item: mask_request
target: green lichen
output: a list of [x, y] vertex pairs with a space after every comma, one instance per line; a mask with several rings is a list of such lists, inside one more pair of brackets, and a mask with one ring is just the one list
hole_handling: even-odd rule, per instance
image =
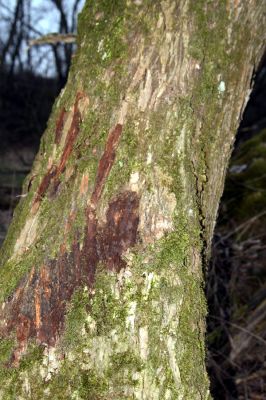
[[[189, 45], [189, 51], [191, 55], [198, 63], [201, 69], [198, 78], [197, 83], [193, 89], [193, 94], [190, 100], [190, 109], [193, 111], [190, 114], [191, 133], [195, 130], [195, 115], [200, 115], [204, 112], [203, 124], [201, 130], [201, 137], [198, 145], [200, 149], [197, 164], [197, 172], [199, 177], [208, 175], [207, 171], [210, 164], [210, 157], [212, 157], [212, 146], [215, 147], [216, 143], [215, 133], [218, 125], [220, 124], [219, 115], [227, 96], [226, 91], [221, 101], [215, 101], [219, 96], [218, 88], [221, 81], [225, 81], [226, 87], [230, 86], [230, 72], [228, 66], [231, 61], [230, 55], [228, 51], [227, 34], [227, 28], [229, 24], [228, 13], [226, 9], [226, 2], [222, 1], [214, 4], [199, 1], [197, 2], [192, 2], [190, 6], [191, 15], [195, 25], [197, 33], [191, 37]], [[205, 184], [203, 179], [202, 185], [204, 188]], [[207, 7], [207, 13], [205, 7]]]
[[[127, 398], [123, 392], [125, 387], [137, 387], [139, 378], [145, 371], [163, 369], [161, 373], [164, 378], [163, 386], [158, 376], [157, 386], [161, 386], [161, 395], [170, 389], [173, 397], [178, 394], [175, 381], [169, 368], [169, 362], [165, 339], [169, 334], [177, 338], [177, 352], [182, 348], [182, 355], [179, 360], [182, 383], [187, 389], [186, 395], [196, 394], [203, 387], [201, 369], [195, 370], [195, 365], [204, 365], [204, 349], [199, 345], [198, 328], [197, 324], [201, 321], [206, 312], [206, 307], [200, 279], [192, 274], [186, 264], [188, 255], [187, 251], [190, 245], [190, 237], [186, 231], [186, 223], [179, 225], [177, 232], [166, 236], [154, 246], [149, 246], [145, 253], [133, 252], [130, 270], [133, 274], [131, 278], [125, 281], [120, 288], [120, 293], [116, 294], [117, 276], [104, 270], [99, 265], [93, 295], [88, 297], [88, 291], [78, 291], [73, 298], [67, 320], [63, 343], [68, 343], [70, 347], [65, 347], [66, 351], [71, 351], [78, 365], [79, 353], [83, 354], [82, 359], [84, 363], [90, 362], [93, 352], [92, 344], [103, 338], [105, 344], [110, 342], [108, 349], [111, 354], [106, 369], [98, 371], [99, 376], [103, 373], [103, 380], [108, 379], [108, 384], [94, 392], [100, 398], [104, 398], [105, 393], [111, 393], [113, 388], [121, 388], [119, 398]], [[128, 316], [129, 306], [132, 302], [136, 302], [135, 335], [141, 326], [148, 326], [149, 346], [149, 354], [146, 361], [142, 360], [134, 349], [130, 350], [130, 342], [127, 338], [126, 320]], [[182, 296], [183, 300], [180, 312], [180, 323], [176, 326], [176, 330], [172, 333], [172, 326], [163, 323], [166, 310], [163, 305], [179, 303]], [[145, 278], [149, 273], [153, 273], [157, 276], [156, 281], [152, 283], [149, 291], [145, 293]], [[179, 276], [180, 285], [173, 284], [172, 276]], [[87, 374], [83, 372], [84, 380], [89, 384], [90, 368]], [[117, 334], [118, 342], [112, 342], [111, 336]], [[78, 334], [83, 328], [86, 333], [83, 337]], [[89, 355], [81, 351], [88, 348]], [[86, 389], [80, 387], [79, 393]], [[196, 386], [193, 390], [191, 381]], [[77, 336], [81, 342], [76, 343]]]
[[[1, 263], [3, 266], [11, 255], [17, 238], [19, 234], [25, 223], [26, 217], [27, 219], [29, 205], [33, 197], [33, 193], [28, 193], [28, 195], [20, 200], [20, 201], [14, 212], [14, 215], [10, 226], [4, 243], [0, 251], [0, 257]], [[2, 269], [0, 268], [0, 274]]]
[[24, 253], [22, 257], [20, 257], [8, 260], [4, 266], [0, 270], [0, 302], [7, 301], [8, 296], [12, 294], [20, 281], [31, 268], [39, 263], [43, 260], [45, 251], [42, 247], [39, 247], [37, 243], [31, 250]]
[[[115, 162], [105, 187], [103, 197], [105, 203], [127, 183], [132, 172], [136, 170], [149, 179], [152, 167], [144, 162], [149, 150], [152, 154], [154, 162], [172, 181], [165, 186], [177, 196], [177, 213], [174, 230], [155, 243], [145, 247], [139, 244], [126, 255], [131, 275], [126, 279], [98, 265], [94, 287], [90, 291], [82, 287], [75, 293], [68, 308], [64, 332], [59, 349], [66, 355], [59, 368], [45, 384], [35, 378], [38, 362], [30, 364], [29, 377], [31, 388], [37, 398], [60, 398], [101, 399], [109, 398], [120, 399], [132, 398], [132, 393], [141, 386], [143, 376], [151, 380], [155, 388], [159, 388], [161, 399], [170, 391], [172, 398], [178, 398], [179, 390], [183, 389], [183, 398], [199, 398], [198, 393], [206, 393], [208, 384], [204, 371], [203, 331], [199, 327], [206, 314], [201, 274], [192, 272], [191, 248], [199, 254], [202, 250], [201, 227], [194, 216], [192, 222], [180, 211], [186, 207], [183, 194], [187, 192], [192, 204], [192, 211], [196, 214], [200, 205], [195, 193], [196, 180], [191, 162], [190, 147], [196, 154], [198, 145], [200, 155], [195, 167], [204, 188], [209, 162], [210, 140], [215, 140], [215, 127], [226, 93], [219, 103], [212, 99], [218, 94], [219, 76], [227, 82], [228, 57], [223, 26], [227, 21], [224, 2], [215, 4], [216, 10], [205, 18], [204, 2], [192, 3], [191, 17], [195, 22], [197, 33], [190, 41], [190, 52], [193, 57], [203, 64], [193, 95], [177, 99], [176, 109], [178, 113], [171, 116], [167, 133], [164, 126], [166, 111], [162, 106], [150, 118], [149, 129], [145, 129], [145, 116], [140, 117], [138, 128], [130, 118], [124, 127]], [[47, 168], [47, 161], [52, 148], [55, 116], [62, 105], [68, 109], [74, 102], [76, 89], [82, 81], [82, 89], [87, 93], [94, 108], [88, 112], [82, 123], [78, 137], [66, 166], [74, 169], [73, 177], [68, 180], [63, 172], [59, 195], [54, 198], [52, 204], [47, 197], [42, 202], [40, 220], [43, 230], [37, 244], [41, 249], [43, 245], [51, 257], [56, 257], [62, 237], [58, 232], [58, 220], [62, 221], [62, 230], [73, 201], [72, 195], [79, 192], [79, 177], [84, 173], [88, 173], [89, 179], [88, 199], [92, 192], [99, 160], [104, 148], [107, 136], [113, 121], [113, 111], [119, 106], [130, 79], [122, 62], [131, 54], [126, 42], [137, 19], [141, 16], [140, 30], [146, 31], [146, 40], [152, 32], [156, 15], [154, 2], [145, 2], [136, 17], [127, 19], [127, 13], [138, 9], [133, 3], [129, 6], [126, 1], [104, 2], [88, 1], [79, 21], [79, 49], [75, 57], [67, 88], [54, 110], [54, 116], [49, 126], [41, 148], [46, 154], [40, 169], [40, 175], [30, 192], [32, 196]], [[78, 230], [81, 236], [85, 225], [84, 200], [76, 199], [77, 216], [67, 239], [70, 249], [74, 233]], [[167, 338], [174, 343], [174, 353], [180, 372], [181, 388], [179, 388], [169, 361]], [[140, 355], [139, 346], [139, 329], [147, 326], [149, 344], [147, 356]], [[195, 147], [193, 143], [196, 121], [206, 111], [203, 123], [202, 134]], [[33, 265], [31, 260], [26, 258], [25, 266], [20, 271], [5, 294], [11, 292], [19, 278]], [[176, 150], [183, 126], [187, 129], [184, 147]], [[111, 83], [102, 81], [102, 76], [108, 71], [115, 73]], [[103, 345], [107, 347], [101, 365], [96, 362]], [[180, 172], [182, 166], [185, 170], [189, 187], [186, 187]], [[23, 210], [22, 227], [29, 208], [29, 202]], [[21, 390], [21, 378], [16, 385], [18, 395]], [[134, 329], [129, 317], [134, 312]], [[12, 277], [12, 266], [8, 271]], [[169, 311], [172, 306], [173, 316]]]
[[[1, 274], [12, 274], [15, 269], [21, 270], [12, 277], [11, 291], [22, 276], [33, 266], [29, 263], [26, 267], [28, 260], [16, 263], [14, 269], [5, 263], [11, 257], [15, 243], [26, 221], [32, 202], [42, 178], [47, 172], [48, 160], [54, 147], [55, 126], [58, 115], [64, 107], [68, 111], [75, 102], [76, 90], [81, 89], [88, 93], [92, 105], [101, 102], [96, 113], [91, 109], [82, 123], [80, 133], [66, 166], [67, 168], [72, 166], [79, 174], [85, 171], [89, 173], [90, 193], [93, 189], [91, 183], [95, 178], [99, 157], [103, 151], [112, 118], [113, 109], [118, 105], [124, 93], [124, 88], [128, 86], [128, 75], [123, 65], [122, 59], [127, 57], [128, 49], [125, 44], [127, 36], [131, 32], [132, 26], [138, 22], [139, 13], [144, 16], [140, 26], [146, 29], [147, 22], [154, 13], [148, 13], [139, 8], [133, 3], [129, 6], [126, 1], [110, 2], [106, 1], [98, 3], [88, 1], [80, 17], [79, 26], [79, 49], [74, 58], [67, 86], [63, 94], [59, 96], [53, 108], [46, 132], [41, 142], [40, 150], [33, 168], [37, 173], [37, 177], [32, 174], [25, 179], [24, 192], [28, 195], [21, 200], [16, 210], [5, 244], [2, 249], [1, 258], [2, 265]], [[71, 202], [75, 172], [70, 181], [66, 184], [64, 174], [59, 178], [62, 182], [59, 196], [52, 199], [45, 197], [42, 203], [40, 211], [40, 224], [43, 228], [38, 240], [38, 249], [49, 248], [50, 256], [56, 256], [60, 243], [61, 237], [58, 233], [57, 221], [59, 217], [63, 224], [67, 217], [65, 211]], [[114, 76], [109, 84], [101, 79], [101, 74], [111, 65]], [[79, 216], [75, 223], [75, 228], [79, 228], [79, 232], [83, 232], [84, 220], [82, 213], [78, 212]], [[122, 159], [118, 165], [127, 165], [124, 152]], [[111, 192], [117, 184], [111, 190], [113, 173], [107, 191]], [[143, 8], [151, 7], [152, 1], [144, 3]], [[125, 139], [129, 137], [126, 132], [131, 127], [127, 126], [125, 130]], [[130, 145], [125, 145], [125, 151], [131, 151]], [[92, 152], [96, 147], [97, 157], [92, 156]], [[134, 10], [133, 18], [127, 18], [127, 13], [131, 14]], [[27, 194], [29, 181], [31, 181], [31, 189]], [[88, 148], [84, 148], [84, 141], [88, 142]], [[85, 49], [82, 44], [86, 35]], [[124, 178], [130, 173], [128, 168]], [[82, 88], [79, 87], [79, 82], [83, 82]], [[57, 157], [61, 156], [57, 148]], [[69, 238], [73, 237], [70, 231]], [[6, 295], [9, 290], [5, 290]]]
[[[131, 277], [125, 280], [121, 286], [117, 286], [118, 278], [116, 274], [108, 272], [99, 265], [94, 286], [94, 294], [90, 295], [86, 288], [76, 291], [68, 308], [65, 331], [58, 351], [65, 353], [65, 359], [60, 363], [59, 371], [53, 374], [50, 380], [45, 383], [40, 379], [36, 369], [42, 356], [42, 349], [37, 358], [34, 349], [22, 360], [20, 368], [12, 373], [12, 380], [17, 381], [12, 386], [10, 398], [22, 394], [21, 383], [25, 377], [22, 371], [27, 371], [27, 378], [32, 391], [37, 398], [62, 399], [75, 393], [78, 399], [104, 399], [112, 394], [113, 398], [126, 399], [132, 398], [132, 394], [127, 394], [126, 389], [131, 393], [141, 385], [141, 377], [154, 371], [161, 370], [154, 382], [155, 386], [159, 387], [161, 399], [169, 390], [174, 398], [179, 394], [169, 364], [168, 352], [165, 341], [169, 335], [175, 337], [177, 360], [180, 370], [182, 385], [185, 389], [185, 396], [195, 396], [207, 383], [203, 384], [201, 369], [194, 366], [204, 365], [204, 351], [199, 344], [197, 325], [206, 313], [200, 279], [191, 273], [188, 265], [189, 259], [188, 249], [191, 245], [191, 236], [185, 220], [179, 220], [175, 232], [167, 235], [155, 244], [148, 246], [143, 253], [133, 249], [130, 265]], [[139, 356], [137, 348], [132, 347], [130, 339], [131, 334], [126, 327], [130, 303], [136, 302], [135, 333], [137, 339], [139, 327], [148, 326], [149, 348], [148, 356], [145, 361]], [[101, 343], [107, 345], [107, 363], [103, 362], [97, 369], [92, 361], [97, 355], [97, 346]], [[181, 318], [178, 324], [172, 322], [164, 323], [169, 305], [179, 304], [182, 297], [181, 309], [171, 318]], [[156, 279], [152, 281], [149, 290], [147, 290], [147, 278], [150, 273], [155, 274]], [[9, 377], [4, 383], [10, 387]], [[177, 276], [179, 284], [174, 283]], [[193, 301], [197, 297], [197, 304]], [[111, 339], [116, 336], [117, 340]]]
[[[12, 350], [14, 349], [14, 344], [15, 342], [13, 338], [1, 338], [0, 343], [0, 362], [1, 368], [4, 368], [3, 367], [4, 365], [8, 363], [10, 359], [12, 354]], [[2, 369], [0, 371], [2, 372]]]
[[[199, 142], [201, 157], [199, 161], [199, 166], [203, 176], [209, 176], [207, 172], [213, 156], [214, 152], [212, 151], [219, 142], [219, 137], [216, 136], [217, 128], [222, 122], [223, 117], [221, 111], [228, 97], [228, 92], [234, 88], [238, 78], [239, 71], [235, 66], [245, 62], [247, 44], [250, 39], [250, 32], [240, 21], [236, 21], [233, 30], [229, 27], [232, 22], [229, 17], [226, 0], [214, 3], [202, 1], [198, 1], [190, 3], [190, 11], [194, 24], [196, 30], [196, 34], [192, 35], [189, 44], [189, 51], [193, 58], [197, 61], [201, 68], [199, 74], [196, 86], [193, 89], [193, 94], [190, 100], [190, 106], [193, 111], [191, 121], [191, 132], [195, 128], [196, 116], [204, 112], [204, 116], [201, 131], [201, 138]], [[223, 93], [219, 92], [219, 86], [222, 82], [226, 89]], [[238, 45], [230, 45], [229, 38], [229, 29], [232, 41]]]
[[6, 365], [10, 362], [12, 354], [16, 347], [16, 340], [12, 339], [5, 339], [1, 340], [0, 345], [1, 356], [0, 363], [0, 378], [1, 380], [0, 397], [2, 399], [12, 400], [18, 398], [19, 395], [23, 393], [22, 383], [27, 375], [28, 376], [35, 380], [35, 386], [37, 382], [41, 385], [41, 380], [38, 375], [34, 376], [34, 371], [36, 374], [36, 370], [31, 370], [42, 360], [43, 348], [33, 343], [28, 343], [27, 354], [22, 357], [19, 367], [16, 368]]

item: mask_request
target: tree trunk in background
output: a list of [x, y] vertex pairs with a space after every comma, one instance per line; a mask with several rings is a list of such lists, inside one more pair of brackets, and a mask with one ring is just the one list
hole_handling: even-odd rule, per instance
[[209, 395], [205, 364], [204, 338], [206, 307], [203, 289], [203, 264], [211, 240], [226, 169], [239, 119], [249, 93], [252, 74], [262, 55], [264, 1], [140, 1], [87, 1], [79, 20], [78, 51], [74, 58], [67, 85], [56, 102], [31, 173], [24, 185], [23, 197], [17, 209], [1, 254], [1, 395], [3, 399], [206, 399]]

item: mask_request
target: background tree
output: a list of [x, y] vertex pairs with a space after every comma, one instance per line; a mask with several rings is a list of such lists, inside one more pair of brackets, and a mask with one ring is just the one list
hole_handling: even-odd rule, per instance
[[209, 394], [205, 368], [204, 335], [205, 306], [202, 268], [210, 243], [224, 180], [225, 171], [239, 118], [247, 97], [251, 76], [262, 54], [263, 2], [231, 2], [137, 1], [97, 2], [87, 1], [79, 22], [79, 46], [66, 88], [57, 101], [32, 171], [24, 186], [24, 197], [20, 203], [1, 254], [3, 263], [1, 270], [2, 322], [2, 397], [9, 398], [16, 396], [42, 398], [134, 398], [138, 399], [207, 398]]
[[[2, 243], [12, 216], [14, 208], [18, 201], [23, 180], [30, 171], [34, 157], [39, 147], [41, 136], [46, 126], [55, 98], [65, 84], [70, 64], [70, 54], [76, 46], [73, 40], [76, 29], [77, 12], [80, 8], [82, 1], [78, 0], [55, 2], [50, 1], [42, 2], [36, 2], [32, 0], [20, 0], [16, 2], [0, 2], [0, 143], [0, 243]], [[72, 43], [65, 43], [67, 34], [68, 41], [72, 32]], [[48, 32], [54, 41], [47, 42]], [[55, 41], [55, 35], [50, 32], [57, 32]]]
[[[62, 0], [50, 0], [41, 5], [37, 4], [32, 0], [19, 0], [12, 4], [8, 5], [1, 1], [0, 3], [1, 23], [0, 56], [0, 73], [4, 72], [12, 76], [14, 72], [18, 73], [34, 71], [40, 74], [52, 76], [56, 73], [59, 80], [59, 85], [65, 84], [70, 64], [74, 46], [73, 42], [62, 44], [62, 41], [46, 42], [46, 46], [42, 46], [41, 50], [30, 45], [32, 42], [46, 34], [51, 33], [51, 28], [58, 34], [70, 34], [76, 32], [77, 14], [85, 0], [73, 0], [66, 2]], [[50, 22], [48, 17], [53, 18]]]

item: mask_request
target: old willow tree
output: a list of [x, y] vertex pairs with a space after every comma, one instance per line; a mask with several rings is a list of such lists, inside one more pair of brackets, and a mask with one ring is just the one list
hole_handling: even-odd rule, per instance
[[73, 60], [68, 83], [56, 102], [31, 173], [24, 184], [23, 195], [1, 253], [1, 399], [206, 399], [210, 396], [205, 367], [204, 337], [206, 308], [203, 290], [203, 269], [214, 226], [226, 168], [239, 119], [249, 93], [252, 74], [262, 54], [265, 4], [263, 0], [228, 1], [160, 0], [88, 0], [79, 19], [78, 50]]

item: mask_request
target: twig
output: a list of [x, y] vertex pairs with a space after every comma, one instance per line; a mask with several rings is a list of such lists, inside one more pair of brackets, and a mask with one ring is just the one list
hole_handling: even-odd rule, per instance
[[210, 318], [222, 321], [226, 324], [227, 324], [243, 332], [248, 334], [249, 336], [253, 337], [265, 345], [266, 345], [266, 340], [265, 340], [261, 337], [242, 327], [236, 324], [225, 320], [225, 319], [211, 315], [209, 315]]
[[234, 235], [234, 234], [238, 232], [242, 229], [244, 229], [247, 225], [251, 224], [261, 217], [266, 214], [266, 210], [249, 219], [243, 223], [239, 225], [234, 229], [226, 235], [225, 236], [221, 236], [223, 237], [215, 243], [215, 247], [218, 247], [216, 246], [222, 242], [220, 241], [226, 240], [230, 237]]
[[39, 38], [30, 40], [28, 43], [29, 48], [35, 45], [55, 44], [60, 42], [63, 43], [72, 43], [76, 42], [76, 35], [74, 34], [65, 34], [55, 33], [51, 33], [40, 37]]

